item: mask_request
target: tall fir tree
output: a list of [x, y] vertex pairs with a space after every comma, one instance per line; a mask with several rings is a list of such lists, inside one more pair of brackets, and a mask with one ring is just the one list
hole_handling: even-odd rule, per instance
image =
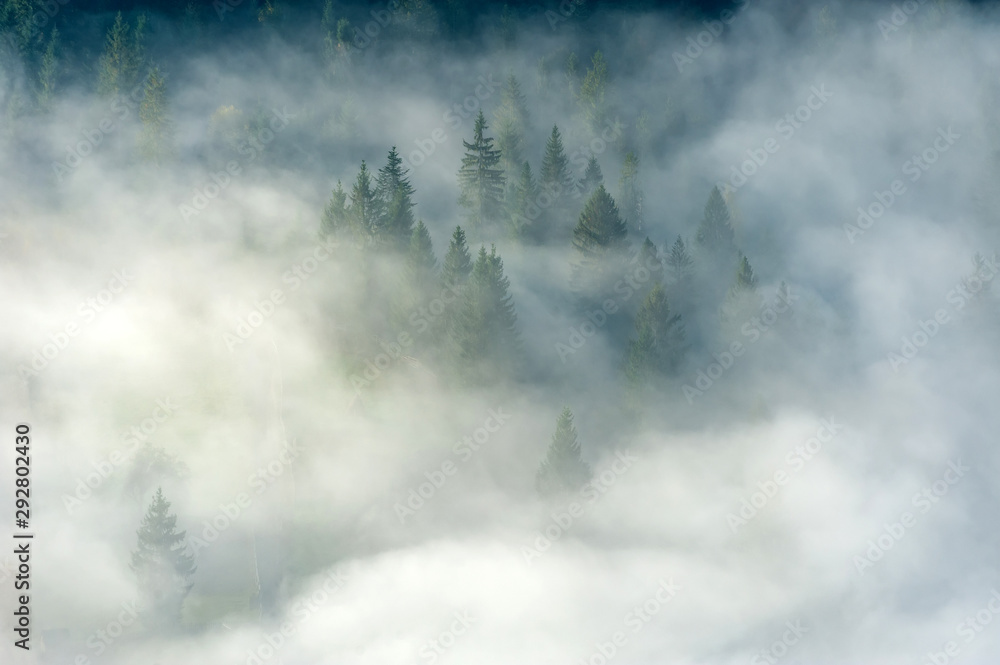
[[422, 291], [429, 291], [437, 284], [437, 262], [434, 254], [431, 237], [427, 228], [421, 220], [413, 229], [405, 262], [405, 272], [407, 283]]
[[556, 428], [550, 444], [536, 474], [536, 489], [543, 497], [578, 491], [592, 479], [591, 467], [582, 459], [581, 448], [573, 421], [573, 415], [568, 407], [563, 409], [556, 422]]
[[595, 155], [591, 155], [589, 160], [583, 177], [580, 183], [579, 189], [582, 194], [585, 201], [596, 191], [597, 187], [604, 184], [603, 175], [597, 159]]
[[469, 383], [480, 385], [492, 383], [509, 374], [516, 366], [520, 349], [520, 341], [517, 329], [517, 319], [509, 289], [509, 280], [504, 274], [502, 259], [493, 246], [489, 254], [481, 247], [467, 284], [450, 333], [453, 353], [459, 374]]
[[346, 210], [346, 221], [349, 232], [355, 242], [361, 245], [368, 245], [378, 240], [378, 226], [383, 207], [377, 193], [371, 174], [363, 160], [357, 177], [348, 198], [349, 204]]
[[730, 212], [721, 192], [716, 185], [712, 190], [704, 211], [704, 215], [697, 230], [696, 239], [700, 246], [712, 253], [731, 253], [736, 251], [735, 234], [732, 226]]
[[132, 552], [130, 567], [136, 575], [144, 609], [143, 613], [148, 622], [161, 629], [170, 630], [179, 626], [183, 601], [192, 587], [191, 579], [196, 569], [193, 556], [185, 551], [185, 532], [176, 529], [177, 516], [170, 513], [170, 503], [164, 498], [162, 490], [158, 488], [137, 532], [137, 548]]
[[674, 314], [670, 311], [665, 290], [661, 284], [656, 283], [644, 299], [635, 319], [636, 339], [630, 339], [626, 349], [623, 365], [629, 388], [633, 390], [639, 390], [651, 380], [660, 375], [672, 374], [678, 369], [686, 350], [684, 327], [679, 314]]
[[448, 250], [443, 261], [441, 278], [443, 285], [461, 286], [465, 285], [472, 271], [471, 257], [464, 232], [460, 226], [456, 226], [451, 239]]
[[593, 55], [591, 65], [580, 87], [579, 103], [584, 116], [593, 132], [597, 132], [604, 126], [607, 113], [607, 101], [608, 67], [602, 52], [598, 50]]
[[637, 155], [633, 152], [628, 152], [625, 157], [619, 182], [619, 201], [622, 215], [629, 227], [639, 232], [642, 228], [642, 204], [643, 196], [639, 178], [639, 164]]
[[[758, 314], [763, 302], [758, 290], [758, 281], [747, 257], [740, 252], [734, 281], [727, 294], [720, 313], [724, 327], [729, 328], [740, 325], [754, 315]], [[730, 329], [725, 332], [729, 337], [735, 333]]]
[[143, 40], [146, 20], [143, 14], [136, 19], [136, 25], [131, 28], [123, 18], [121, 12], [118, 12], [114, 22], [107, 34], [105, 48], [99, 64], [98, 92], [103, 96], [112, 97], [118, 94], [129, 93], [139, 81], [139, 76], [145, 60]]
[[623, 275], [627, 259], [627, 230], [614, 200], [601, 184], [588, 201], [573, 232], [572, 244], [576, 254], [571, 277], [571, 289], [585, 301], [602, 298], [613, 283]]
[[570, 183], [570, 174], [568, 166], [568, 161], [558, 127], [554, 125], [546, 144], [539, 176], [540, 185], [546, 189], [559, 191]]
[[501, 99], [500, 104], [494, 114], [493, 124], [496, 129], [496, 147], [501, 153], [501, 164], [507, 185], [507, 195], [509, 200], [512, 187], [518, 177], [524, 157], [524, 142], [528, 124], [528, 113], [526, 101], [515, 76], [511, 74], [507, 78], [501, 91]]
[[691, 281], [693, 274], [693, 260], [682, 238], [679, 234], [675, 241], [666, 253], [665, 263], [666, 267], [666, 274], [668, 282], [671, 286], [678, 285], [687, 286]]
[[42, 57], [38, 74], [38, 86], [36, 98], [39, 109], [44, 112], [49, 111], [54, 96], [59, 67], [59, 60], [57, 54], [59, 42], [59, 32], [57, 28], [53, 28], [45, 51]]
[[493, 146], [493, 137], [487, 137], [485, 133], [488, 127], [481, 109], [475, 121], [473, 143], [462, 140], [466, 153], [462, 160], [462, 165], [458, 174], [461, 191], [459, 202], [467, 211], [470, 223], [480, 233], [491, 233], [494, 226], [501, 218], [505, 188], [505, 181], [503, 171], [498, 165], [500, 161], [500, 151]]
[[572, 219], [570, 209], [570, 190], [574, 184], [572, 176], [569, 170], [568, 161], [558, 127], [554, 125], [546, 144], [538, 179], [540, 190], [546, 193], [552, 202], [546, 206], [544, 225], [535, 236], [538, 241], [565, 241], [569, 237], [572, 227]]
[[159, 165], [173, 153], [173, 125], [167, 110], [166, 93], [164, 80], [158, 68], [154, 68], [148, 76], [143, 97], [139, 109], [139, 116], [142, 123], [142, 128], [139, 140], [139, 152], [145, 159]]
[[382, 205], [381, 218], [378, 223], [379, 238], [390, 247], [403, 248], [410, 239], [413, 229], [414, 218], [413, 213], [414, 204], [412, 198], [414, 190], [407, 177], [408, 171], [402, 165], [402, 160], [394, 145], [388, 153], [386, 165], [379, 170], [376, 183], [376, 195]]
[[330, 200], [325, 207], [321, 217], [320, 232], [320, 237], [324, 239], [331, 236], [338, 236], [347, 231], [346, 223], [347, 208], [346, 210], [347, 194], [343, 188], [341, 181], [338, 179], [336, 187], [333, 191]]
[[539, 204], [540, 196], [540, 190], [535, 180], [529, 163], [525, 161], [514, 186], [510, 213], [511, 223], [511, 236], [531, 241], [539, 241], [543, 239], [545, 224], [545, 218], [544, 211]]

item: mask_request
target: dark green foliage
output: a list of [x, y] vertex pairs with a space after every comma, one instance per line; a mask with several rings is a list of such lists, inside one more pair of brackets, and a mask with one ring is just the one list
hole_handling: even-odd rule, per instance
[[136, 19], [136, 24], [132, 29], [124, 20], [120, 11], [118, 12], [114, 22], [107, 34], [104, 54], [101, 58], [99, 68], [98, 91], [101, 95], [108, 96], [130, 92], [139, 82], [141, 70], [145, 61], [143, 38], [146, 20], [143, 14]]
[[501, 92], [501, 102], [494, 115], [494, 126], [497, 132], [496, 147], [500, 152], [502, 168], [509, 190], [517, 178], [523, 160], [524, 138], [528, 122], [528, 114], [526, 102], [516, 78], [511, 74], [507, 79]]
[[692, 277], [693, 269], [693, 260], [683, 240], [679, 234], [678, 237], [670, 248], [665, 260], [667, 277], [668, 281], [671, 285], [685, 285], [689, 284]]
[[699, 245], [711, 252], [718, 253], [734, 252], [736, 248], [734, 231], [731, 222], [730, 212], [721, 192], [718, 187], [714, 187], [706, 205], [703, 218], [697, 230], [696, 238]]
[[451, 339], [454, 356], [459, 374], [468, 382], [480, 385], [493, 382], [510, 372], [518, 357], [520, 348], [516, 316], [509, 290], [509, 280], [504, 274], [502, 260], [493, 246], [489, 255], [482, 246], [466, 287], [451, 330]]
[[573, 422], [573, 413], [565, 407], [557, 420], [555, 433], [536, 474], [536, 490], [545, 497], [565, 492], [574, 492], [580, 490], [592, 477], [591, 468], [581, 457], [581, 449]]
[[459, 202], [467, 211], [470, 223], [480, 232], [492, 230], [493, 225], [500, 220], [505, 187], [505, 181], [502, 169], [497, 168], [500, 158], [500, 151], [493, 147], [493, 138], [484, 135], [488, 125], [481, 110], [475, 122], [473, 143], [462, 141], [466, 151], [458, 174], [461, 191]]
[[624, 371], [630, 388], [638, 388], [655, 376], [674, 373], [679, 366], [686, 349], [684, 330], [680, 315], [671, 314], [663, 287], [658, 283], [653, 286], [640, 307], [635, 320], [636, 338], [629, 340], [624, 359]]
[[161, 488], [157, 490], [137, 532], [137, 549], [131, 553], [130, 569], [136, 574], [140, 593], [143, 601], [145, 622], [161, 629], [170, 629], [179, 626], [182, 602], [192, 587], [191, 579], [196, 569], [193, 556], [185, 551], [185, 532], [176, 530], [177, 517], [169, 512], [170, 503], [165, 500]]
[[625, 267], [626, 243], [627, 231], [614, 200], [601, 184], [588, 201], [573, 232], [572, 243], [577, 255], [572, 271], [572, 289], [582, 296], [600, 297], [615, 281], [623, 276]]
[[540, 185], [544, 188], [558, 192], [569, 183], [570, 179], [567, 156], [566, 156], [558, 127], [554, 125], [546, 145], [539, 177]]
[[591, 155], [582, 180], [580, 183], [580, 189], [585, 200], [590, 198], [594, 191], [596, 191], [597, 187], [604, 184], [603, 176], [599, 164], [595, 155]]
[[607, 64], [602, 53], [598, 50], [593, 55], [591, 67], [588, 71], [581, 85], [579, 99], [581, 109], [591, 129], [596, 132], [605, 124], [606, 110], [606, 100], [608, 76]]
[[401, 159], [394, 145], [387, 155], [387, 163], [379, 172], [377, 177], [376, 194], [382, 209], [381, 218], [378, 223], [378, 231], [379, 239], [390, 247], [402, 248], [409, 241], [413, 228], [414, 217], [412, 211], [414, 205], [412, 198], [414, 191], [407, 177], [407, 169], [403, 168]]
[[464, 285], [472, 272], [471, 256], [466, 241], [466, 236], [461, 227], [457, 226], [452, 236], [447, 253], [443, 261], [441, 279], [443, 284]]
[[346, 209], [345, 219], [348, 232], [356, 243], [365, 245], [373, 243], [378, 237], [378, 225], [382, 211], [382, 206], [376, 191], [371, 174], [366, 165], [365, 161], [362, 161], [360, 170], [349, 196], [349, 205]]

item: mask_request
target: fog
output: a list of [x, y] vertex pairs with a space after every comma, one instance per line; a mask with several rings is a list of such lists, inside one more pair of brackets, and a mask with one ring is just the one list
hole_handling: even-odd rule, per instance
[[[13, 546], [2, 549], [3, 662], [64, 664], [563, 663], [987, 663], [1000, 650], [998, 546], [994, 399], [1000, 390], [994, 257], [1000, 196], [1000, 24], [994, 5], [929, 0], [900, 3], [576, 3], [498, 6], [471, 3], [335, 4], [333, 14], [350, 19], [349, 46], [325, 56], [322, 3], [88, 4], [71, 0], [55, 10], [24, 47], [7, 17], [0, 65], [0, 255], [4, 324], [0, 327], [3, 537], [14, 535], [15, 424], [31, 426], [31, 650], [17, 649]], [[588, 200], [567, 190], [557, 197], [552, 219], [567, 232], [536, 243], [468, 223], [457, 176], [481, 108], [491, 137], [509, 75], [516, 76], [526, 102], [523, 154], [537, 178], [553, 125], [557, 124], [575, 181], [595, 155], [608, 192], [622, 208], [620, 177], [627, 152], [638, 156], [642, 219], [625, 219], [633, 255], [647, 236], [664, 257], [680, 235], [695, 258], [693, 285], [677, 303], [665, 271], [614, 273], [635, 283], [601, 322], [570, 288], [576, 252], [568, 237]], [[396, 304], [407, 287], [399, 255], [321, 234], [321, 218], [339, 180], [349, 194], [363, 159], [374, 175], [397, 146], [440, 267], [456, 224], [466, 230], [471, 257], [496, 245], [517, 319], [518, 350], [484, 381], [466, 381], [449, 358], [440, 316], [427, 298]], [[144, 600], [129, 558], [156, 489], [161, 487], [196, 565], [177, 625], [168, 630], [141, 616]], [[634, 394], [621, 369], [639, 305], [657, 279], [683, 319], [688, 347], [679, 366]], [[698, 228], [714, 186], [723, 189], [739, 249], [753, 266], [761, 310], [719, 316], [737, 265], [699, 255]], [[570, 409], [592, 480], [582, 490], [539, 496], [535, 479], [564, 406]], [[99, 93], [100, 59], [118, 8], [128, 26], [147, 16], [138, 84], [111, 95]], [[154, 69], [163, 79], [170, 148], [144, 158], [140, 102]], [[576, 98], [597, 50], [608, 64], [603, 117], [594, 122]], [[54, 24], [59, 27], [58, 72], [48, 106], [38, 101], [40, 59]]]

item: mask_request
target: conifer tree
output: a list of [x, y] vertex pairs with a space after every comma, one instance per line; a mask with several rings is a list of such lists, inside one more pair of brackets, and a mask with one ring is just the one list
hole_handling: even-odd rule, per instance
[[479, 231], [489, 230], [500, 219], [505, 187], [503, 171], [497, 167], [500, 160], [500, 151], [493, 146], [493, 138], [485, 136], [485, 132], [488, 127], [481, 109], [475, 122], [473, 143], [463, 141], [466, 153], [462, 160], [462, 166], [458, 174], [461, 191], [459, 203], [467, 209], [470, 222]]
[[432, 241], [427, 228], [421, 220], [413, 229], [406, 258], [406, 276], [407, 282], [413, 288], [424, 291], [431, 289], [437, 282], [436, 276], [437, 262], [433, 250]]
[[721, 192], [716, 185], [712, 190], [704, 211], [704, 216], [697, 230], [696, 238], [700, 246], [714, 253], [726, 253], [736, 251], [735, 234], [731, 222], [730, 212]]
[[482, 246], [463, 294], [462, 302], [455, 318], [450, 337], [459, 372], [469, 382], [479, 384], [491, 382], [510, 371], [518, 355], [520, 344], [517, 328], [517, 320], [509, 290], [509, 280], [504, 274], [502, 260], [493, 246], [489, 255]]
[[639, 388], [652, 378], [660, 374], [669, 374], [676, 371], [686, 350], [684, 330], [680, 315], [672, 314], [668, 306], [666, 293], [661, 284], [656, 283], [643, 301], [635, 320], [636, 338], [629, 340], [624, 359], [624, 370], [630, 388]]
[[536, 474], [536, 489], [542, 496], [549, 496], [564, 492], [572, 492], [580, 490], [592, 477], [590, 466], [582, 460], [581, 449], [573, 422], [573, 415], [569, 408], [565, 408], [557, 419], [555, 433]]
[[402, 160], [394, 145], [388, 153], [386, 165], [379, 170], [377, 178], [376, 195], [382, 205], [382, 214], [378, 224], [379, 236], [390, 246], [401, 248], [410, 240], [414, 219], [412, 211], [414, 205], [412, 198], [414, 191], [407, 176], [408, 170], [402, 167]]
[[591, 129], [596, 132], [603, 126], [606, 114], [606, 99], [608, 76], [607, 64], [601, 51], [599, 50], [593, 54], [591, 66], [581, 84], [579, 102], [584, 115]]
[[494, 125], [497, 131], [496, 146], [501, 155], [501, 164], [510, 195], [510, 189], [516, 181], [523, 161], [524, 138], [528, 123], [528, 114], [526, 102], [516, 78], [512, 73], [507, 79], [501, 92], [501, 102], [494, 115]]
[[572, 243], [577, 255], [572, 270], [572, 289], [585, 299], [602, 296], [613, 282], [624, 274], [627, 247], [626, 243], [627, 231], [613, 199], [601, 184], [587, 202], [573, 233]]
[[142, 125], [142, 131], [139, 138], [139, 152], [146, 159], [155, 163], [159, 164], [173, 152], [173, 126], [167, 111], [165, 86], [163, 78], [158, 68], [153, 68], [147, 80], [143, 98], [140, 104], [139, 115]]
[[456, 226], [442, 265], [442, 283], [446, 285], [463, 286], [465, 285], [472, 271], [471, 256], [466, 241], [465, 233], [460, 226]]
[[378, 225], [382, 210], [382, 206], [376, 191], [371, 174], [363, 160], [357, 177], [349, 196], [349, 205], [346, 216], [347, 226], [355, 241], [360, 244], [368, 244], [373, 242], [377, 239]]
[[336, 187], [333, 191], [330, 200], [325, 207], [321, 218], [320, 233], [321, 238], [334, 237], [347, 232], [347, 209], [346, 205], [347, 195], [343, 188], [340, 180], [338, 180]]
[[513, 190], [511, 210], [511, 227], [513, 236], [536, 241], [541, 240], [544, 234], [544, 216], [543, 211], [539, 205], [540, 195], [540, 190], [535, 180], [529, 164], [526, 160], [523, 164]]
[[38, 89], [36, 97], [38, 105], [43, 112], [49, 110], [55, 90], [59, 61], [57, 55], [59, 33], [57, 28], [53, 28], [49, 41], [40, 64], [38, 78]]
[[735, 279], [727, 294], [721, 313], [724, 324], [739, 323], [758, 313], [762, 305], [762, 299], [758, 293], [757, 279], [747, 257], [740, 253]]
[[539, 182], [542, 187], [551, 191], [560, 192], [570, 182], [570, 175], [568, 167], [568, 159], [565, 153], [558, 127], [554, 125], [546, 145], [539, 177]]
[[638, 158], [634, 152], [628, 152], [625, 157], [619, 184], [619, 201], [621, 208], [621, 213], [628, 225], [638, 231], [642, 229], [642, 194], [638, 172], [639, 165]]
[[659, 255], [659, 252], [655, 244], [647, 236], [640, 247], [638, 257], [640, 265], [649, 270], [654, 282], [659, 282], [661, 278], [663, 263]]
[[164, 498], [161, 488], [157, 490], [137, 532], [137, 548], [132, 552], [130, 568], [136, 574], [146, 616], [156, 626], [167, 629], [179, 626], [182, 603], [192, 586], [191, 579], [196, 569], [193, 556], [187, 553], [184, 545], [185, 533], [176, 529], [176, 515], [170, 513], [170, 503]]
[[597, 187], [604, 184], [604, 179], [599, 164], [595, 155], [591, 155], [582, 180], [580, 183], [580, 190], [585, 200], [589, 199]]
[[120, 93], [128, 93], [139, 81], [139, 74], [144, 62], [143, 34], [146, 20], [144, 14], [138, 17], [133, 29], [123, 19], [121, 12], [118, 12], [114, 23], [107, 33], [105, 50], [100, 62], [98, 92], [104, 96], [113, 96]]
[[683, 240], [679, 234], [670, 248], [665, 260], [666, 268], [666, 272], [669, 284], [674, 285], [682, 285], [686, 286], [691, 281], [693, 270], [693, 260]]

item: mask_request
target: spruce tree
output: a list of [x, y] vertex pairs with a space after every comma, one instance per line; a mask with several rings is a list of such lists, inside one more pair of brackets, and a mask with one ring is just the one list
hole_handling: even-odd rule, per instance
[[139, 115], [142, 125], [142, 129], [139, 139], [139, 152], [146, 159], [155, 163], [159, 164], [173, 153], [173, 126], [167, 111], [165, 84], [158, 68], [153, 68], [147, 80], [143, 98], [140, 104]]
[[536, 489], [542, 496], [549, 496], [565, 492], [574, 492], [579, 490], [592, 478], [592, 472], [588, 464], [582, 460], [581, 449], [573, 422], [573, 415], [569, 408], [564, 408], [557, 420], [554, 434], [536, 475]]
[[130, 28], [123, 18], [121, 12], [118, 12], [114, 22], [107, 34], [104, 55], [100, 58], [98, 88], [99, 94], [110, 97], [122, 93], [129, 93], [139, 80], [139, 74], [144, 62], [143, 32], [146, 20], [144, 14], [137, 17], [135, 28]]
[[489, 230], [500, 219], [505, 187], [505, 181], [502, 169], [497, 168], [500, 158], [500, 151], [493, 146], [493, 138], [485, 135], [487, 127], [485, 117], [480, 109], [475, 122], [473, 143], [462, 141], [466, 151], [458, 174], [461, 191], [459, 203], [467, 209], [470, 222], [480, 232]]
[[472, 271], [471, 256], [466, 241], [466, 236], [461, 227], [457, 226], [454, 232], [442, 265], [441, 281], [444, 285], [463, 286], [465, 285]]
[[414, 217], [412, 211], [414, 204], [412, 198], [414, 191], [407, 176], [408, 170], [403, 168], [401, 159], [394, 145], [388, 153], [386, 165], [379, 170], [377, 178], [376, 195], [382, 206], [381, 218], [378, 223], [379, 234], [382, 240], [392, 247], [401, 248], [409, 241], [413, 230]]
[[639, 165], [638, 158], [634, 152], [628, 152], [625, 157], [619, 184], [619, 200], [622, 215], [628, 225], [638, 231], [642, 229], [642, 193], [638, 173]]
[[44, 112], [50, 109], [55, 89], [58, 72], [59, 61], [57, 55], [59, 33], [57, 28], [53, 28], [49, 41], [40, 64], [38, 76], [38, 88], [36, 97], [39, 109]]
[[672, 314], [668, 306], [666, 293], [661, 284], [656, 283], [644, 299], [635, 319], [636, 339], [629, 339], [624, 360], [624, 371], [630, 388], [638, 388], [657, 375], [670, 374], [677, 371], [686, 349], [684, 330], [680, 315]]
[[553, 192], [560, 192], [570, 181], [570, 173], [568, 167], [568, 159], [565, 153], [558, 127], [554, 125], [546, 145], [539, 177], [539, 182], [542, 187]]
[[539, 205], [540, 190], [535, 180], [529, 164], [526, 160], [523, 164], [513, 190], [511, 210], [511, 226], [512, 236], [537, 241], [543, 239], [544, 223], [544, 212]]
[[497, 132], [496, 145], [501, 154], [501, 164], [509, 190], [518, 177], [523, 160], [524, 138], [528, 123], [528, 114], [526, 102], [516, 78], [512, 73], [507, 79], [501, 92], [501, 102], [494, 115], [494, 126]]
[[654, 282], [659, 282], [661, 278], [662, 270], [664, 264], [659, 255], [659, 252], [655, 244], [647, 236], [640, 247], [638, 257], [640, 265], [649, 270]]
[[589, 199], [598, 186], [603, 185], [604, 181], [602, 173], [599, 164], [595, 155], [591, 155], [586, 168], [583, 178], [580, 183], [580, 190], [585, 200]]
[[713, 253], [727, 253], [736, 251], [735, 234], [731, 222], [730, 212], [721, 192], [716, 185], [712, 190], [704, 211], [704, 216], [697, 230], [696, 238], [700, 246]]
[[482, 246], [463, 294], [460, 307], [456, 314], [450, 335], [453, 352], [459, 373], [469, 382], [475, 384], [489, 383], [510, 372], [518, 356], [520, 342], [517, 330], [517, 320], [509, 290], [509, 280], [504, 274], [502, 259], [493, 246], [489, 255]]
[[576, 252], [576, 259], [572, 269], [571, 285], [574, 291], [586, 300], [603, 296], [612, 283], [624, 275], [627, 231], [613, 199], [601, 184], [588, 201], [573, 232], [572, 244]]
[[606, 115], [606, 99], [608, 76], [607, 64], [602, 53], [599, 49], [593, 55], [591, 67], [588, 71], [581, 85], [579, 100], [582, 111], [592, 131], [597, 132], [603, 126]]
[[436, 276], [437, 262], [434, 254], [431, 237], [427, 228], [421, 220], [413, 229], [405, 262], [405, 270], [407, 282], [412, 288], [424, 291], [431, 289], [436, 283]]
[[685, 285], [689, 284], [693, 273], [693, 260], [682, 238], [679, 234], [667, 253], [665, 261], [668, 283], [672, 285]]
[[158, 488], [137, 532], [137, 549], [131, 553], [130, 569], [136, 574], [144, 608], [143, 614], [156, 626], [167, 629], [179, 626], [182, 602], [192, 587], [191, 579], [196, 569], [193, 556], [187, 553], [184, 545], [185, 533], [176, 529], [176, 515], [169, 513], [170, 503], [164, 498], [162, 490]]
[[325, 239], [330, 236], [337, 237], [347, 232], [347, 209], [346, 205], [347, 195], [343, 188], [340, 180], [338, 180], [336, 187], [333, 191], [330, 200], [325, 207], [321, 218], [320, 237]]
[[[721, 309], [723, 323], [729, 326], [743, 322], [758, 313], [763, 303], [758, 291], [757, 279], [747, 257], [740, 253], [734, 281], [727, 294]], [[729, 334], [733, 334], [733, 330], [728, 330]]]
[[346, 219], [348, 228], [355, 241], [360, 244], [370, 244], [378, 238], [378, 225], [382, 210], [382, 206], [376, 191], [371, 174], [363, 160], [357, 177], [349, 196], [350, 205], [347, 209]]

